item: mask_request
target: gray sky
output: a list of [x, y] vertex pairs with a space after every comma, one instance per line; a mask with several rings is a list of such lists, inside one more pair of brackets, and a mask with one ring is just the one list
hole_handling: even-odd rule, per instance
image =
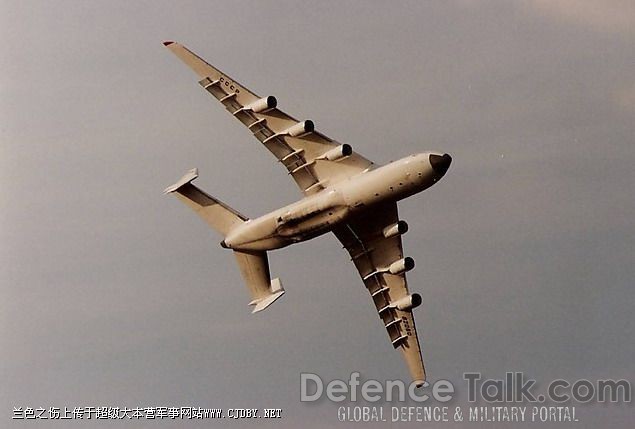
[[[407, 378], [405, 364], [391, 347], [354, 268], [332, 235], [270, 254], [272, 273], [282, 278], [288, 294], [264, 313], [250, 316], [249, 298], [231, 254], [217, 246], [220, 238], [187, 209], [160, 191], [194, 165], [200, 170], [199, 186], [253, 217], [299, 198], [297, 189], [267, 151], [196, 84], [196, 77], [161, 44], [162, 39], [178, 40], [261, 95], [276, 94], [282, 109], [299, 118], [313, 118], [319, 130], [380, 163], [434, 148], [452, 153], [455, 163], [441, 183], [400, 205], [400, 214], [412, 227], [404, 239], [405, 252], [416, 259], [417, 267], [409, 276], [410, 288], [424, 296], [416, 318], [430, 380], [449, 379], [459, 382], [459, 404], [466, 400], [461, 375], [470, 370], [501, 378], [505, 371], [523, 371], [544, 384], [555, 378], [634, 378], [635, 180], [635, 7], [631, 1], [550, 0], [514, 2], [465, 0], [428, 2], [146, 2], [2, 1], [0, 15], [1, 56], [0, 257], [2, 296], [0, 426], [8, 424], [13, 406], [179, 406], [283, 408], [287, 427], [337, 426], [335, 403], [303, 404], [299, 402], [300, 372], [314, 372], [329, 380], [360, 371], [365, 378]], [[632, 427], [632, 406], [583, 406], [578, 427]], [[170, 427], [171, 422], [152, 422], [149, 427]], [[236, 421], [232, 427], [254, 426], [247, 421]]]

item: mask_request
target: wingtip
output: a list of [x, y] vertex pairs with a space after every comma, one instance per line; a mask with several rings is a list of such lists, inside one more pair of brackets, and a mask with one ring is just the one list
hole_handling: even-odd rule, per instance
[[168, 46], [174, 43], [174, 41], [164, 41], [163, 44], [164, 46]]

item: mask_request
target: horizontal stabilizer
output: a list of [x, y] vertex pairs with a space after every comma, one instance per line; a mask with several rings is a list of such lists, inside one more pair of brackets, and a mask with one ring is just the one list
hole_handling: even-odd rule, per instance
[[240, 269], [241, 274], [251, 294], [252, 300], [249, 304], [255, 306], [252, 313], [256, 313], [265, 309], [279, 298], [285, 293], [283, 286], [278, 278], [271, 280], [269, 268], [268, 259], [266, 252], [246, 252], [234, 250], [234, 254]]
[[164, 194], [168, 194], [177, 190], [183, 186], [189, 183], [198, 177], [198, 168], [194, 168], [190, 170], [178, 181], [164, 190]]
[[173, 185], [165, 189], [165, 193], [173, 193], [185, 204], [193, 210], [211, 227], [220, 233], [225, 236], [237, 225], [241, 224], [249, 219], [222, 202], [206, 193], [191, 183], [195, 179], [198, 177], [198, 170], [194, 168], [186, 173], [182, 178]]
[[252, 310], [252, 314], [261, 311], [265, 309], [283, 295], [284, 295], [285, 291], [278, 277], [271, 281], [270, 290], [271, 294], [263, 298], [251, 301], [249, 305], [255, 305], [254, 309]]

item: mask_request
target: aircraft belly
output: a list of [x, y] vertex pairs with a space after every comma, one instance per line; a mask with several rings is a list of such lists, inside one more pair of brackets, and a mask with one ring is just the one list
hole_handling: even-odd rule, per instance
[[240, 250], [255, 250], [262, 251], [275, 249], [287, 246], [293, 242], [286, 238], [278, 235], [276, 230], [277, 224], [274, 216], [267, 215], [262, 217], [248, 221], [231, 231], [225, 239], [225, 244], [233, 249]]
[[232, 246], [232, 249], [238, 250], [251, 251], [266, 251], [283, 248], [296, 242], [288, 237], [274, 236], [266, 237], [252, 241], [238, 244]]
[[296, 242], [306, 240], [318, 236], [331, 230], [334, 225], [345, 219], [350, 211], [349, 206], [339, 206], [335, 207], [331, 207], [296, 220], [285, 222], [278, 227], [278, 234], [283, 237], [287, 237]]

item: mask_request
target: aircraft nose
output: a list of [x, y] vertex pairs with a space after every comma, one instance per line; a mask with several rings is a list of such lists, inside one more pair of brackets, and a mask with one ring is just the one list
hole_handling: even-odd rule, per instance
[[438, 175], [443, 176], [448, 169], [452, 161], [452, 157], [447, 153], [442, 155], [430, 154], [429, 157], [429, 161], [433, 169]]

